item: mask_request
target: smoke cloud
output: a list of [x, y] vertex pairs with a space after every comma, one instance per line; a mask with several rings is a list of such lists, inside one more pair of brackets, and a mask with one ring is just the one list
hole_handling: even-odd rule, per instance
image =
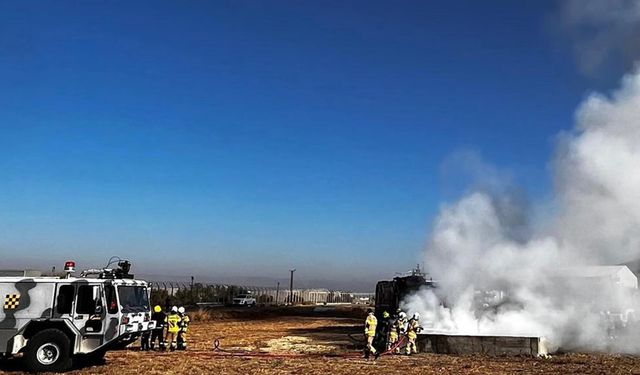
[[583, 73], [590, 76], [595, 75], [602, 67], [612, 63], [617, 63], [622, 70], [627, 71], [640, 56], [640, 3], [636, 0], [569, 0], [560, 2], [559, 23], [565, 34], [569, 37], [578, 65]]
[[618, 339], [612, 340], [613, 328], [631, 324], [638, 309], [636, 289], [624, 286], [627, 275], [623, 273], [612, 279], [589, 265], [618, 264], [639, 257], [640, 247], [640, 71], [624, 77], [620, 88], [609, 96], [594, 94], [587, 98], [577, 110], [575, 130], [563, 135], [554, 162], [555, 210], [544, 229], [529, 227], [533, 211], [518, 194], [511, 194], [509, 189], [472, 191], [456, 203], [443, 206], [435, 222], [425, 254], [427, 271], [440, 284], [436, 290], [424, 290], [404, 300], [404, 308], [410, 312], [421, 312], [425, 329], [464, 334], [491, 334], [544, 336], [552, 349], [580, 349], [640, 353], [640, 339], [617, 331]]

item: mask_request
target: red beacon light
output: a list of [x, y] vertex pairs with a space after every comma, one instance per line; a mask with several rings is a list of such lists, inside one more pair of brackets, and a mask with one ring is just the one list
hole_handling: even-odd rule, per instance
[[71, 273], [74, 273], [76, 264], [74, 261], [66, 261], [64, 266], [64, 270], [67, 275], [65, 276], [69, 277]]

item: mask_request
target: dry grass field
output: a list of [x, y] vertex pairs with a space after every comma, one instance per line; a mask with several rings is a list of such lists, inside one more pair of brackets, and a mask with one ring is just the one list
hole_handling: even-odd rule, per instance
[[[548, 359], [514, 357], [496, 358], [477, 356], [452, 356], [429, 354], [422, 354], [415, 356], [383, 356], [377, 361], [366, 361], [358, 356], [357, 345], [349, 337], [349, 333], [353, 333], [355, 338], [361, 332], [360, 321], [352, 318], [340, 318], [305, 316], [269, 316], [260, 318], [258, 314], [248, 312], [246, 318], [239, 314], [209, 321], [208, 316], [195, 313], [196, 322], [192, 323], [189, 352], [139, 352], [137, 344], [133, 344], [129, 349], [109, 352], [103, 364], [72, 370], [71, 374], [164, 374], [345, 374], [408, 374], [412, 373], [429, 374], [542, 374], [640, 374], [640, 358], [618, 355], [590, 354], [572, 354], [553, 356]], [[14, 359], [1, 362], [0, 373], [20, 374], [20, 360]], [[228, 352], [215, 352], [212, 347], [215, 339], [220, 339], [220, 346]], [[256, 356], [236, 356], [238, 352], [264, 353]]]

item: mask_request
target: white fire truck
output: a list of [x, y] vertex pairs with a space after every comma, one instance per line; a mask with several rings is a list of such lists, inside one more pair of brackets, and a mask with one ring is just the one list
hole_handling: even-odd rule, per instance
[[58, 372], [69, 370], [74, 359], [98, 360], [102, 358], [108, 349], [122, 344], [124, 340], [133, 340], [143, 332], [155, 328], [150, 318], [149, 290], [145, 281], [136, 280], [129, 273], [131, 263], [120, 260], [117, 268], [108, 268], [83, 271], [79, 277], [71, 277], [75, 270], [75, 263], [71, 261], [65, 263], [65, 277], [0, 277], [0, 296], [3, 307], [0, 311], [0, 356], [14, 356], [21, 353], [28, 370], [35, 372], [53, 371]]

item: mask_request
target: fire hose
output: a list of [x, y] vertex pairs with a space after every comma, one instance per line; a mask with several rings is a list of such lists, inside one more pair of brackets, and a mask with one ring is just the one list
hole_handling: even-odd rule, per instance
[[404, 335], [386, 351], [380, 354], [382, 355], [380, 356], [385, 355], [392, 354], [398, 349], [404, 345], [408, 339], [406, 335]]

